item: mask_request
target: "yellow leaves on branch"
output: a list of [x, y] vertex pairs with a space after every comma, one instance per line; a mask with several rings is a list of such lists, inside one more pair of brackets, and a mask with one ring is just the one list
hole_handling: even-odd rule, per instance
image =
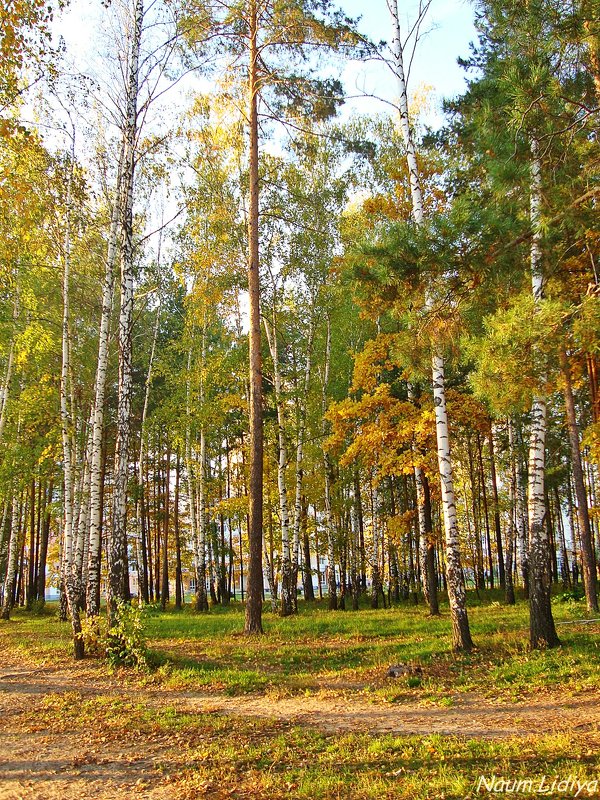
[[413, 509], [387, 518], [386, 523], [389, 537], [392, 543], [398, 547], [402, 545], [402, 539], [413, 529], [416, 517], [415, 509]]
[[325, 445], [330, 449], [342, 453], [339, 463], [343, 466], [358, 462], [367, 467], [377, 467], [380, 477], [413, 472], [415, 462], [422, 466], [425, 456], [421, 455], [429, 448], [435, 434], [432, 408], [418, 408], [411, 403], [394, 397], [388, 384], [381, 384], [368, 394], [364, 394], [358, 401], [348, 398], [332, 405], [326, 416], [332, 426], [332, 433]]
[[446, 389], [446, 403], [451, 427], [458, 429], [463, 428], [466, 432], [477, 430], [483, 437], [489, 432], [491, 423], [489, 413], [484, 404], [472, 395], [461, 392], [451, 389]]
[[227, 518], [238, 516], [245, 516], [248, 512], [248, 496], [240, 496], [236, 497], [224, 498], [210, 507], [209, 512], [212, 517], [216, 518], [221, 515]]
[[395, 365], [390, 355], [390, 350], [396, 334], [379, 334], [377, 337], [366, 342], [362, 351], [355, 356], [353, 380], [350, 392], [356, 392], [360, 390], [368, 392], [373, 392], [380, 382], [380, 377], [382, 370], [392, 370]]

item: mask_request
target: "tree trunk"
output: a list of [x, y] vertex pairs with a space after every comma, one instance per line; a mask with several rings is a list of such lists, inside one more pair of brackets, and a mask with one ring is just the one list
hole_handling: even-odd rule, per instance
[[249, 0], [249, 134], [250, 138], [249, 157], [249, 181], [250, 191], [248, 233], [248, 282], [249, 298], [250, 412], [249, 416], [250, 440], [249, 521], [249, 544], [246, 606], [245, 611], [245, 634], [259, 634], [263, 633], [262, 618], [263, 575], [262, 569], [263, 509], [263, 428], [262, 405], [262, 370], [260, 312], [259, 246], [259, 187], [258, 102], [260, 91], [259, 73], [258, 20], [257, 0]]
[[515, 605], [515, 597], [513, 579], [513, 561], [516, 527], [516, 520], [518, 512], [517, 501], [517, 473], [514, 438], [514, 427], [511, 419], [509, 417], [508, 422], [509, 452], [510, 465], [509, 482], [509, 522], [506, 534], [506, 557], [504, 573], [505, 583], [504, 581], [505, 600], [508, 605]]
[[44, 514], [41, 532], [39, 553], [38, 558], [37, 587], [37, 596], [40, 601], [45, 602], [46, 579], [46, 568], [48, 544], [49, 538], [51, 519], [50, 505], [52, 501], [53, 491], [53, 482], [51, 479], [46, 493], [44, 493]]
[[117, 426], [114, 469], [112, 526], [108, 552], [109, 593], [108, 602], [109, 617], [114, 618], [117, 600], [129, 601], [129, 586], [127, 540], [127, 495], [133, 378], [132, 371], [132, 336], [134, 293], [133, 266], [134, 251], [133, 232], [133, 202], [135, 158], [137, 131], [137, 108], [139, 73], [139, 59], [144, 13], [144, 0], [136, 0], [134, 14], [126, 98], [125, 131], [124, 178], [121, 255], [121, 302], [119, 324], [119, 364]]
[[312, 576], [312, 572], [310, 546], [310, 540], [308, 530], [308, 509], [305, 501], [302, 501], [301, 522], [303, 549], [303, 591], [305, 602], [311, 602], [315, 600]]
[[[335, 537], [333, 527], [331, 496], [333, 469], [330, 456], [327, 450], [323, 447], [324, 483], [324, 524], [327, 538], [328, 556], [328, 604], [329, 610], [337, 610], [337, 592], [335, 566]], [[322, 429], [323, 441], [325, 441], [327, 430], [326, 414], [328, 405], [327, 392], [329, 380], [331, 353], [331, 323], [329, 314], [327, 314], [326, 323], [326, 346], [322, 393]]]
[[[488, 437], [490, 456], [490, 465], [492, 488], [494, 524], [498, 561], [500, 589], [505, 589], [505, 563], [503, 555], [500, 515], [497, 478], [495, 459], [495, 452], [492, 423], [490, 422]], [[512, 558], [508, 562], [512, 564]]]
[[169, 589], [169, 568], [168, 549], [170, 518], [170, 473], [171, 449], [169, 440], [167, 438], [166, 449], [166, 464], [164, 476], [164, 509], [163, 513], [164, 523], [164, 527], [162, 545], [162, 569], [161, 592], [161, 606], [164, 611], [170, 596]]
[[182, 608], [182, 570], [179, 509], [180, 480], [181, 464], [180, 451], [178, 446], [177, 450], [174, 507], [174, 530], [176, 553], [176, 574], [175, 581], [176, 585], [175, 608], [179, 610]]
[[[198, 526], [198, 534], [196, 554], [197, 574], [196, 601], [196, 610], [204, 612], [209, 610], [208, 598], [206, 591], [206, 553], [207, 531], [206, 496], [206, 480], [207, 464], [205, 423], [201, 422], [200, 434], [199, 471], [197, 478]], [[206, 321], [203, 328], [202, 351], [202, 374], [200, 390], [200, 403], [204, 404], [204, 372], [206, 361]]]
[[[481, 438], [478, 431], [476, 433], [478, 456], [478, 460], [483, 510], [483, 516], [486, 534], [486, 540], [488, 555], [489, 579], [490, 589], [494, 590], [494, 566], [489, 519], [489, 510], [486, 485]], [[498, 552], [498, 559], [502, 558], [501, 540], [500, 542], [500, 549]]]
[[[312, 358], [312, 350], [314, 331], [314, 323], [311, 316], [308, 335], [303, 390], [301, 396], [298, 400], [298, 420], [295, 473], [295, 493], [293, 531], [292, 578], [292, 586], [297, 587], [298, 578], [299, 552], [300, 546], [300, 531], [303, 518], [304, 520], [302, 503], [303, 473], [304, 441], [306, 423], [306, 408], [311, 376]], [[312, 577], [310, 577], [310, 587], [309, 592], [312, 596], [310, 599], [314, 599], [314, 594], [312, 588]], [[306, 594], [307, 585], [305, 581], [304, 588], [305, 600], [309, 599]], [[295, 594], [294, 601], [294, 606], [297, 611], [297, 599]]]
[[[532, 648], [554, 647], [560, 644], [555, 628], [551, 607], [551, 585], [549, 540], [545, 517], [546, 512], [544, 487], [545, 479], [545, 444], [547, 425], [547, 414], [546, 399], [541, 393], [533, 397], [529, 453], [528, 508], [529, 535], [530, 601], [530, 644]], [[541, 263], [541, 168], [538, 142], [532, 139], [531, 148], [532, 154], [530, 216], [533, 233], [531, 249], [532, 292], [537, 304], [543, 298], [543, 278]]]
[[81, 634], [81, 625], [77, 594], [75, 561], [73, 456], [71, 436], [72, 420], [68, 404], [71, 342], [70, 337], [70, 221], [72, 180], [74, 165], [74, 134], [73, 132], [70, 174], [67, 190], [66, 216], [63, 265], [62, 363], [60, 383], [60, 412], [63, 453], [63, 526], [61, 572], [67, 606], [71, 618], [75, 659], [84, 658], [84, 644]]
[[[444, 360], [438, 345], [434, 343], [432, 357], [432, 379], [436, 424], [437, 444], [446, 548], [446, 577], [452, 622], [452, 642], [454, 650], [469, 650], [473, 647], [466, 608], [466, 596], [461, 559], [454, 490], [445, 396]], [[397, 0], [387, 0], [393, 21], [393, 48], [396, 74], [399, 86], [400, 124], [405, 145], [409, 174], [413, 217], [416, 225], [420, 226], [424, 222], [423, 199], [415, 146], [410, 126], [401, 34], [398, 11]]]
[[281, 533], [281, 578], [282, 582], [280, 615], [284, 617], [294, 613], [295, 606], [292, 583], [292, 564], [289, 533], [289, 514], [286, 481], [287, 451], [285, 439], [285, 419], [281, 385], [275, 312], [273, 309], [273, 318], [271, 330], [265, 317], [264, 321], [266, 334], [274, 369], [274, 396], [277, 412], [278, 444], [278, 468], [277, 472]]
[[102, 297], [102, 304], [94, 396], [94, 407], [90, 469], [90, 516], [86, 595], [86, 608], [89, 617], [97, 616], [100, 611], [100, 574], [102, 545], [103, 487], [103, 460], [104, 424], [106, 389], [109, 349], [109, 338], [115, 283], [115, 269], [118, 246], [118, 236], [122, 206], [121, 196], [124, 161], [123, 143], [118, 168], [114, 203], [112, 211]]
[[565, 350], [560, 351], [560, 361], [564, 384], [563, 391], [564, 395], [570, 446], [574, 488], [577, 501], [577, 511], [580, 535], [584, 587], [586, 598], [588, 612], [598, 612], [598, 601], [595, 556], [588, 509], [588, 501], [584, 481], [579, 439], [579, 432], [577, 423], [570, 367]]
[[12, 506], [8, 552], [6, 574], [4, 582], [4, 594], [1, 618], [8, 621], [13, 605], [15, 588], [17, 575], [19, 546], [19, 504], [16, 497], [16, 493], [13, 491], [12, 500]]
[[427, 600], [429, 608], [429, 614], [432, 616], [439, 616], [438, 587], [436, 568], [435, 537], [433, 532], [431, 502], [429, 483], [427, 476], [423, 473], [422, 480], [424, 496], [423, 500], [425, 532], [426, 536], [424, 558], [424, 562], [425, 579], [424, 584], [427, 588]]
[[31, 609], [33, 601], [35, 598], [35, 574], [36, 552], [35, 544], [36, 540], [36, 517], [35, 513], [36, 507], [36, 485], [35, 478], [32, 478], [31, 485], [30, 529], [29, 546], [28, 573], [26, 605], [28, 609]]

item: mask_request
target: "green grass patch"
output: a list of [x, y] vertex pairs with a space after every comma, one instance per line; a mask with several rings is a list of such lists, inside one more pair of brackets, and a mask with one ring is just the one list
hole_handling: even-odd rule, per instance
[[[440, 618], [427, 617], [423, 608], [408, 604], [389, 609], [330, 612], [322, 604], [300, 604], [300, 614], [283, 619], [265, 610], [263, 638], [243, 636], [243, 607], [236, 603], [200, 615], [188, 607], [182, 611], [149, 609], [145, 616], [145, 631], [150, 648], [151, 671], [143, 680], [165, 684], [173, 688], [221, 691], [232, 695], [265, 690], [286, 693], [325, 691], [356, 693], [392, 702], [423, 699], [444, 704], [454, 692], [473, 691], [510, 700], [544, 688], [576, 692], [600, 686], [600, 625], [558, 625], [563, 646], [553, 650], [531, 652], [528, 646], [528, 604], [521, 602], [511, 608], [498, 602], [498, 593], [481, 593], [481, 597], [470, 596], [469, 616], [476, 649], [470, 654], [451, 653], [449, 610], [443, 605]], [[0, 624], [0, 644], [16, 650], [26, 663], [47, 663], [71, 659], [70, 625], [58, 621], [55, 607], [48, 606], [41, 617], [17, 609], [11, 621]], [[585, 606], [580, 601], [556, 599], [553, 612], [558, 623], [585, 618]], [[401, 662], [422, 667], [420, 675], [392, 679], [385, 677], [388, 666]]]

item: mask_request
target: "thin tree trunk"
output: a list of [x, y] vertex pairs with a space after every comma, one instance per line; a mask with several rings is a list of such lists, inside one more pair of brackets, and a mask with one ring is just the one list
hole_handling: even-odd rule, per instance
[[[14, 364], [16, 329], [12, 334], [9, 349], [6, 368], [3, 382], [0, 388], [0, 444], [2, 441], [7, 415], [8, 401], [12, 379]], [[20, 307], [18, 285], [15, 280], [15, 296], [13, 304], [13, 320], [15, 327], [18, 319]]]
[[175, 579], [176, 585], [175, 608], [179, 610], [182, 608], [182, 570], [181, 547], [179, 511], [180, 480], [181, 462], [180, 451], [178, 446], [177, 450], [174, 507], [174, 530], [176, 553], [176, 577]]
[[103, 456], [105, 403], [109, 348], [109, 336], [116, 276], [115, 269], [118, 246], [118, 236], [122, 206], [121, 196], [124, 161], [124, 154], [122, 145], [118, 168], [114, 203], [112, 211], [102, 297], [102, 307], [99, 334], [98, 354], [94, 395], [94, 408], [90, 470], [90, 519], [87, 574], [86, 599], [87, 613], [89, 617], [98, 616], [100, 609], [100, 575], [102, 544], [103, 490], [104, 460]]
[[574, 488], [577, 501], [577, 510], [580, 536], [584, 587], [588, 612], [598, 612], [598, 600], [595, 557], [592, 534], [588, 510], [588, 501], [584, 481], [579, 439], [579, 432], [576, 417], [571, 375], [569, 363], [565, 351], [560, 350], [560, 361], [564, 384], [563, 391], [564, 395], [570, 446]]
[[[196, 611], [208, 611], [208, 600], [206, 592], [206, 549], [207, 527], [206, 502], [206, 475], [207, 467], [206, 444], [206, 433], [204, 421], [200, 429], [200, 443], [198, 485], [198, 540], [196, 556], [197, 562], [198, 584], [196, 594]], [[204, 404], [204, 373], [206, 366], [206, 319], [203, 327], [202, 350], [202, 370], [200, 390], [200, 403]]]
[[61, 573], [68, 611], [70, 615], [73, 633], [74, 657], [78, 659], [84, 658], [84, 644], [81, 634], [81, 625], [77, 594], [75, 558], [74, 525], [74, 491], [71, 432], [73, 423], [68, 404], [71, 342], [70, 342], [70, 261], [71, 256], [70, 223], [72, 182], [74, 164], [74, 134], [73, 132], [70, 171], [67, 190], [66, 216], [63, 269], [63, 309], [62, 332], [62, 363], [60, 383], [60, 412], [63, 453], [63, 525]]
[[523, 583], [524, 595], [525, 599], [529, 600], [529, 534], [527, 522], [527, 509], [525, 485], [526, 485], [526, 469], [520, 455], [516, 458], [517, 464], [517, 495], [516, 499], [517, 507], [516, 520], [517, 542], [517, 557], [518, 569]]
[[36, 552], [35, 544], [36, 542], [36, 483], [35, 478], [32, 478], [31, 485], [30, 529], [29, 544], [29, 550], [28, 573], [26, 605], [28, 609], [31, 609], [33, 601], [35, 597], [35, 574]]
[[164, 478], [164, 527], [162, 545], [162, 570], [161, 593], [161, 606], [164, 611], [170, 596], [169, 587], [169, 568], [168, 550], [170, 519], [170, 487], [171, 449], [169, 440], [167, 437], [166, 448], [166, 464]]
[[[444, 359], [438, 345], [434, 343], [432, 357], [432, 380], [436, 425], [438, 463], [439, 467], [446, 548], [446, 578], [452, 623], [452, 642], [454, 650], [470, 650], [473, 645], [471, 637], [466, 606], [466, 596], [462, 566], [454, 490], [445, 395]], [[421, 226], [424, 221], [423, 199], [415, 146], [410, 126], [401, 34], [397, 0], [387, 0], [393, 21], [393, 37], [394, 65], [399, 86], [400, 124], [405, 145], [409, 174], [413, 217], [416, 225]]]
[[[328, 605], [330, 610], [337, 610], [337, 592], [335, 566], [335, 539], [333, 527], [331, 496], [332, 479], [333, 469], [330, 456], [327, 450], [323, 447], [324, 481], [324, 524], [326, 532], [328, 549]], [[329, 380], [331, 353], [331, 323], [329, 314], [327, 314], [326, 345], [322, 395], [322, 433], [324, 442], [327, 430], [326, 414], [328, 405], [327, 394]]]
[[146, 424], [152, 380], [154, 360], [161, 316], [161, 305], [159, 301], [156, 313], [152, 343], [145, 383], [144, 401], [143, 405], [140, 429], [140, 443], [138, 461], [137, 489], [135, 507], [135, 516], [136, 524], [139, 534], [137, 563], [138, 571], [138, 582], [140, 595], [148, 603], [148, 568], [146, 546], [146, 535], [144, 515], [145, 511], [144, 494], [145, 496], [144, 470], [146, 431]]
[[312, 572], [310, 546], [310, 540], [308, 530], [308, 508], [304, 499], [302, 505], [301, 523], [303, 547], [303, 591], [305, 602], [311, 602], [315, 600], [312, 576]]
[[[479, 432], [476, 433], [478, 456], [478, 460], [483, 510], [483, 516], [486, 534], [486, 541], [488, 554], [489, 578], [490, 589], [494, 589], [494, 565], [489, 522], [489, 511], [483, 459], [482, 444]], [[502, 557], [501, 542], [498, 554], [498, 559]]]
[[8, 621], [13, 605], [13, 600], [17, 574], [19, 547], [19, 504], [16, 497], [16, 493], [13, 491], [12, 500], [12, 505], [9, 540], [6, 574], [4, 582], [4, 595], [1, 618]]
[[50, 480], [47, 492], [44, 498], [44, 516], [42, 526], [40, 541], [40, 546], [38, 560], [37, 591], [38, 599], [45, 603], [46, 577], [46, 568], [48, 544], [50, 531], [51, 517], [50, 505], [52, 501], [53, 491], [53, 480]]
[[506, 557], [504, 573], [505, 580], [504, 584], [505, 600], [508, 605], [515, 605], [515, 597], [513, 579], [513, 566], [514, 549], [516, 529], [516, 521], [518, 513], [517, 500], [517, 473], [514, 434], [514, 427], [511, 419], [508, 418], [509, 456], [510, 462], [509, 471], [509, 522], [506, 534]]
[[[298, 420], [295, 473], [295, 494], [293, 532], [292, 577], [292, 586], [297, 587], [300, 541], [300, 532], [303, 516], [302, 497], [303, 477], [304, 439], [305, 434], [307, 401], [310, 385], [312, 362], [312, 351], [314, 332], [314, 322], [311, 316], [307, 341], [306, 359], [303, 388], [301, 396], [298, 401]], [[314, 599], [314, 593], [312, 589], [312, 577], [310, 577], [310, 598], [306, 596], [306, 590], [308, 583], [304, 585], [305, 600]], [[294, 604], [297, 611], [297, 602], [295, 597]]]
[[425, 534], [426, 534], [425, 547], [423, 554], [423, 561], [425, 573], [425, 579], [424, 583], [427, 587], [427, 600], [429, 608], [429, 614], [432, 616], [439, 616], [438, 585], [436, 569], [435, 537], [433, 531], [431, 501], [429, 482], [427, 476], [423, 473], [422, 482], [424, 495], [423, 502]]
[[[492, 488], [494, 521], [494, 525], [498, 562], [500, 588], [505, 590], [505, 564], [503, 552], [501, 529], [500, 514], [495, 456], [493, 430], [491, 420], [488, 435], [490, 458], [490, 469]], [[513, 560], [510, 560], [511, 565]]]
[[280, 615], [284, 617], [293, 613], [295, 605], [292, 590], [292, 566], [289, 531], [289, 515], [286, 480], [287, 452], [285, 437], [285, 418], [282, 394], [275, 312], [273, 309], [273, 318], [271, 330], [265, 317], [264, 321], [266, 336], [274, 367], [274, 395], [277, 412], [278, 444], [278, 468], [277, 472], [281, 533], [281, 578], [282, 582]]
[[124, 136], [125, 146], [124, 162], [125, 166], [123, 199], [121, 259], [121, 303], [119, 323], [119, 368], [117, 422], [113, 492], [113, 509], [111, 534], [109, 542], [108, 586], [109, 590], [108, 604], [109, 616], [113, 619], [118, 600], [129, 601], [129, 583], [127, 549], [127, 495], [133, 378], [132, 371], [132, 336], [134, 296], [133, 277], [134, 244], [133, 239], [133, 200], [136, 140], [137, 134], [137, 108], [139, 73], [139, 59], [144, 13], [144, 0], [136, 0], [134, 14], [129, 63]]

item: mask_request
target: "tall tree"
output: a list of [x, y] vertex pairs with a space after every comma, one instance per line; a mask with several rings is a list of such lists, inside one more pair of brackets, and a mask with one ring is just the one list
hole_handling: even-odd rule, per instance
[[[432, 382], [436, 420], [438, 459], [441, 486], [446, 548], [446, 574], [453, 630], [452, 636], [453, 648], [459, 650], [470, 650], [473, 645], [471, 637], [466, 606], [466, 597], [461, 560], [448, 425], [445, 394], [445, 368], [443, 352], [439, 342], [434, 341], [432, 347]], [[404, 64], [404, 57], [398, 9], [396, 0], [387, 0], [393, 23], [393, 37], [394, 71], [398, 80], [401, 129], [405, 145], [411, 192], [413, 218], [416, 226], [422, 226], [424, 222], [424, 209], [420, 175], [413, 135], [410, 122]], [[426, 307], [431, 308], [431, 299], [426, 299]], [[423, 503], [422, 495], [419, 491], [419, 502]], [[420, 512], [420, 518], [424, 525], [424, 518]]]

